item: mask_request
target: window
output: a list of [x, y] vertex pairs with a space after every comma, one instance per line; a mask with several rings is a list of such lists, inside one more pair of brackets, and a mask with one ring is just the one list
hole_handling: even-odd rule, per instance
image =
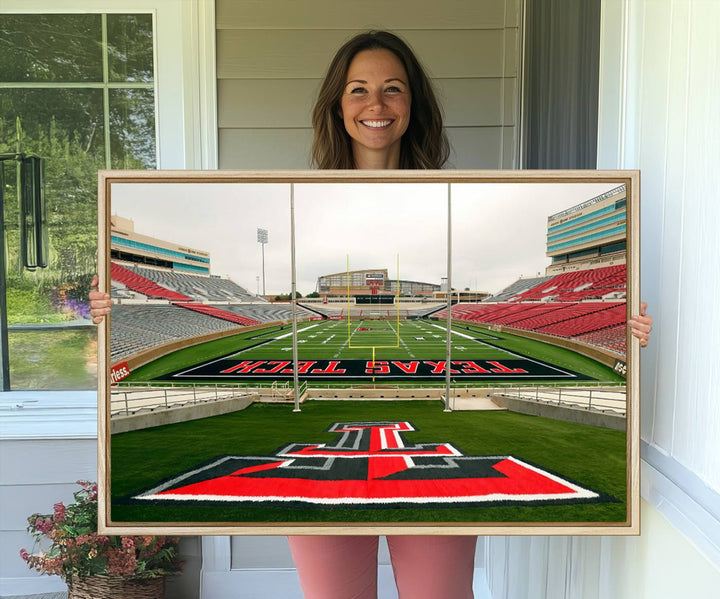
[[[155, 117], [154, 33], [153, 14], [3, 14], [0, 23], [0, 149], [3, 176], [3, 242], [6, 254], [7, 329], [10, 389], [91, 389], [96, 387], [96, 330], [88, 318], [87, 297], [92, 276], [97, 270], [97, 169], [155, 168], [157, 151]], [[49, 249], [48, 267], [29, 270], [23, 266], [20, 248], [19, 203], [16, 172], [18, 155], [35, 155], [44, 159], [46, 215]]]

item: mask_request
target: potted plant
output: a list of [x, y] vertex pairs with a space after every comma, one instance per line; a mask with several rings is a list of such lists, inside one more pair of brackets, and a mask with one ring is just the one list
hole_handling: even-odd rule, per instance
[[74, 493], [75, 502], [66, 506], [62, 503], [55, 504], [53, 514], [34, 514], [28, 517], [28, 532], [36, 539], [32, 554], [23, 548], [19, 553], [28, 566], [43, 574], [60, 575], [67, 584], [69, 599], [100, 599], [108, 597], [115, 599], [163, 599], [165, 577], [180, 571], [182, 565], [178, 558], [178, 539], [155, 536], [110, 536], [97, 534], [97, 484], [85, 481], [77, 481], [81, 488]]

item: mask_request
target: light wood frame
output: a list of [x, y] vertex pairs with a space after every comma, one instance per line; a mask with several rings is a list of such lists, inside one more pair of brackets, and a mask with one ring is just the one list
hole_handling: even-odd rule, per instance
[[[485, 522], [384, 524], [355, 522], [342, 525], [316, 522], [308, 523], [148, 523], [114, 522], [110, 516], [110, 330], [109, 318], [99, 327], [98, 392], [99, 411], [98, 428], [99, 531], [110, 534], [130, 534], [211, 535], [224, 534], [257, 535], [314, 534], [418, 534], [483, 535], [638, 535], [640, 531], [639, 355], [639, 341], [628, 334], [627, 354], [626, 487], [626, 520], [622, 522], [603, 522], [491, 523]], [[625, 184], [627, 191], [627, 314], [638, 314], [640, 301], [639, 286], [640, 276], [639, 211], [640, 172], [631, 170], [617, 171], [100, 171], [98, 179], [99, 191], [99, 274], [101, 292], [110, 290], [110, 225], [112, 188], [115, 183], [290, 183], [398, 183], [610, 183]]]

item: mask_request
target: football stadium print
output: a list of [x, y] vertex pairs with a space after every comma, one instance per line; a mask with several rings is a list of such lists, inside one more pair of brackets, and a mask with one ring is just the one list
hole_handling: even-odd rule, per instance
[[[163, 185], [113, 184], [107, 220], [108, 268], [113, 305], [109, 328], [110, 520], [114, 523], [180, 523], [345, 522], [608, 523], [619, 526], [628, 521], [627, 369], [628, 187], [617, 180], [554, 184], [453, 184], [451, 216], [447, 212], [447, 185], [304, 183], [295, 185], [291, 236], [287, 185], [252, 183], [221, 185], [171, 182]], [[447, 218], [452, 218], [452, 270], [448, 273]]]

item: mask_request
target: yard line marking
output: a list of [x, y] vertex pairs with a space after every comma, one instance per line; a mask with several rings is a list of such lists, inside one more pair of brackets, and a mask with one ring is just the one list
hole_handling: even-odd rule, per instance
[[[540, 364], [544, 366], [565, 374], [569, 374], [567, 372], [549, 363], [544, 363], [526, 356], [513, 352], [512, 351], [489, 344], [474, 338], [466, 334], [451, 329], [451, 333], [470, 339], [485, 346], [504, 352], [515, 357], [523, 359], [536, 364]], [[448, 328], [433, 324], [436, 327], [447, 331]], [[535, 377], [539, 379], [543, 377]]]
[[[313, 324], [298, 330], [298, 334], [305, 331], [309, 330], [318, 326], [317, 324]], [[283, 339], [287, 337], [292, 336], [292, 331], [290, 331], [290, 332], [280, 336], [274, 338], [277, 340]]]
[[344, 341], [344, 342], [340, 347], [334, 356], [334, 358], [338, 358], [345, 347], [346, 346], [348, 345], [349, 339], [348, 339]]
[[[515, 357], [526, 358], [526, 357], [519, 354], [514, 353], [508, 350], [494, 346], [488, 344], [467, 334], [451, 329], [451, 333], [459, 336], [473, 341], [487, 347], [515, 356]], [[431, 326], [438, 328], [447, 332], [447, 328], [440, 325], [432, 324]]]
[[400, 338], [400, 343], [402, 347], [406, 350], [408, 354], [411, 359], [415, 359], [415, 355], [413, 353], [402, 338]]

